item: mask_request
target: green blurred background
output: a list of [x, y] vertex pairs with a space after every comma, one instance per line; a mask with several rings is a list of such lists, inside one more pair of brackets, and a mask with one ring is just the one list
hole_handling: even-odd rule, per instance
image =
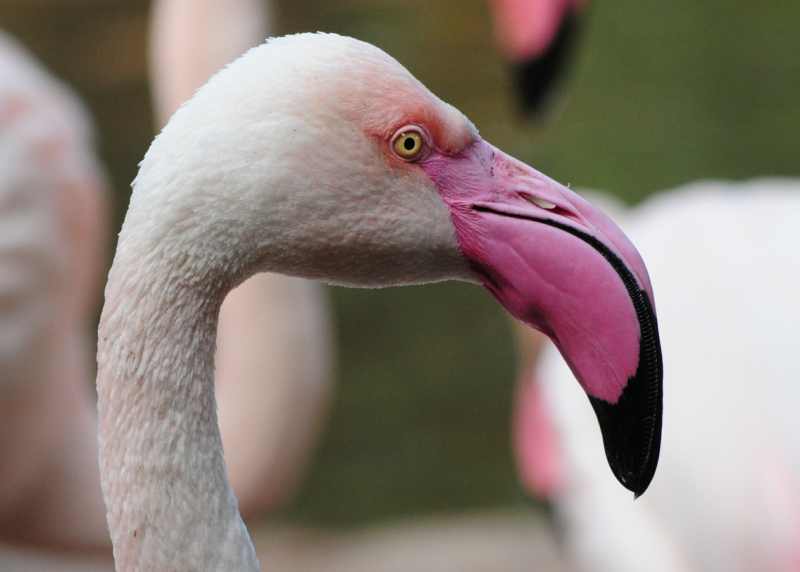
[[[515, 113], [506, 66], [494, 46], [486, 0], [284, 0], [273, 4], [278, 33], [323, 30], [352, 35], [379, 45], [402, 62], [433, 91], [471, 116], [486, 138], [571, 186], [609, 189], [632, 203], [655, 191], [698, 178], [798, 174], [797, 134], [800, 130], [800, 36], [800, 3], [762, 3], [697, 0], [594, 2], [573, 72], [552, 121], [544, 127], [526, 123]], [[323, 525], [363, 524], [395, 516], [523, 504], [509, 448], [509, 418], [514, 375], [514, 351], [509, 326], [492, 301], [476, 287], [452, 284], [379, 291], [333, 290], [339, 348], [339, 384], [334, 408], [309, 477], [285, 518]], [[54, 71], [84, 96], [96, 119], [100, 150], [114, 182], [117, 225], [126, 207], [130, 182], [153, 134], [145, 63], [148, 2], [137, 0], [0, 0], [0, 26], [18, 36]]]

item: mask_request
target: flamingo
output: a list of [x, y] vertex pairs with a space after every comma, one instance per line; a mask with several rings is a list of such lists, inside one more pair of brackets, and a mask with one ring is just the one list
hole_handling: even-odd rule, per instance
[[226, 476], [213, 392], [213, 365], [218, 313], [225, 293], [257, 271], [268, 271], [353, 286], [376, 287], [455, 279], [481, 283], [513, 314], [551, 334], [587, 392], [600, 422], [609, 463], [618, 481], [639, 495], [649, 486], [657, 463], [660, 433], [661, 358], [650, 283], [640, 255], [614, 224], [576, 194], [487, 143], [463, 115], [431, 94], [402, 66], [373, 45], [331, 34], [301, 34], [272, 40], [253, 49], [217, 74], [174, 114], [142, 160], [108, 280], [98, 339], [98, 395], [101, 481], [118, 570], [258, 570], [259, 564]]
[[[793, 279], [800, 270], [796, 249], [800, 211], [798, 182], [790, 179], [762, 179], [741, 183], [702, 181], [655, 196], [634, 209], [618, 208], [620, 222], [644, 253], [659, 288], [659, 305], [664, 343], [669, 349], [670, 385], [664, 399], [671, 415], [666, 426], [659, 474], [646, 498], [634, 504], [620, 504], [614, 485], [596, 468], [595, 440], [587, 416], [575, 406], [568, 382], [571, 376], [549, 347], [524, 390], [517, 424], [520, 468], [531, 491], [552, 497], [565, 537], [566, 551], [579, 570], [626, 572], [635, 570], [674, 571], [790, 572], [800, 568], [800, 450], [797, 446], [797, 381], [800, 371], [792, 329], [800, 319]], [[543, 457], [558, 469], [546, 475], [536, 470]], [[534, 424], [524, 412], [542, 413]], [[703, 277], [694, 284], [691, 276]]]

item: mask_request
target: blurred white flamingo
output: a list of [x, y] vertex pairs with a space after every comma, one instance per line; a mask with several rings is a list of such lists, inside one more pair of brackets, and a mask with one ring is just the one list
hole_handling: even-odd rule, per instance
[[648, 494], [631, 504], [599, 465], [595, 448], [599, 445], [590, 409], [567, 382], [572, 376], [549, 347], [533, 374], [524, 380], [516, 420], [515, 438], [522, 477], [531, 493], [550, 497], [555, 503], [570, 558], [580, 570], [624, 572], [638, 570], [665, 571], [788, 572], [800, 569], [800, 448], [797, 444], [800, 362], [795, 357], [798, 347], [794, 328], [800, 321], [796, 284], [800, 274], [800, 185], [796, 180], [765, 179], [742, 183], [701, 182], [655, 196], [633, 210], [617, 206], [618, 219], [647, 259], [657, 291], [666, 373], [664, 437], [661, 463]]

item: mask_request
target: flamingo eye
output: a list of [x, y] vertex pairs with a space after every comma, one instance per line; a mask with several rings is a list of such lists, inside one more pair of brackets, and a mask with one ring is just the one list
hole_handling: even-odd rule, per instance
[[392, 145], [394, 152], [401, 158], [407, 161], [414, 161], [420, 157], [425, 147], [425, 140], [420, 130], [415, 127], [407, 127], [400, 130], [393, 138]]

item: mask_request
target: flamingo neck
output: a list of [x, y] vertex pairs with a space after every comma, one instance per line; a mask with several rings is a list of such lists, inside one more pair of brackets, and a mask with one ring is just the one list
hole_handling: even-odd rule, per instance
[[122, 237], [116, 259], [110, 274], [99, 335], [98, 372], [100, 471], [117, 571], [156, 570], [259, 570], [256, 555], [227, 478], [216, 412], [213, 365], [218, 314], [224, 290], [198, 289], [175, 270], [175, 262], [165, 263], [163, 252], [153, 251], [142, 260]]

